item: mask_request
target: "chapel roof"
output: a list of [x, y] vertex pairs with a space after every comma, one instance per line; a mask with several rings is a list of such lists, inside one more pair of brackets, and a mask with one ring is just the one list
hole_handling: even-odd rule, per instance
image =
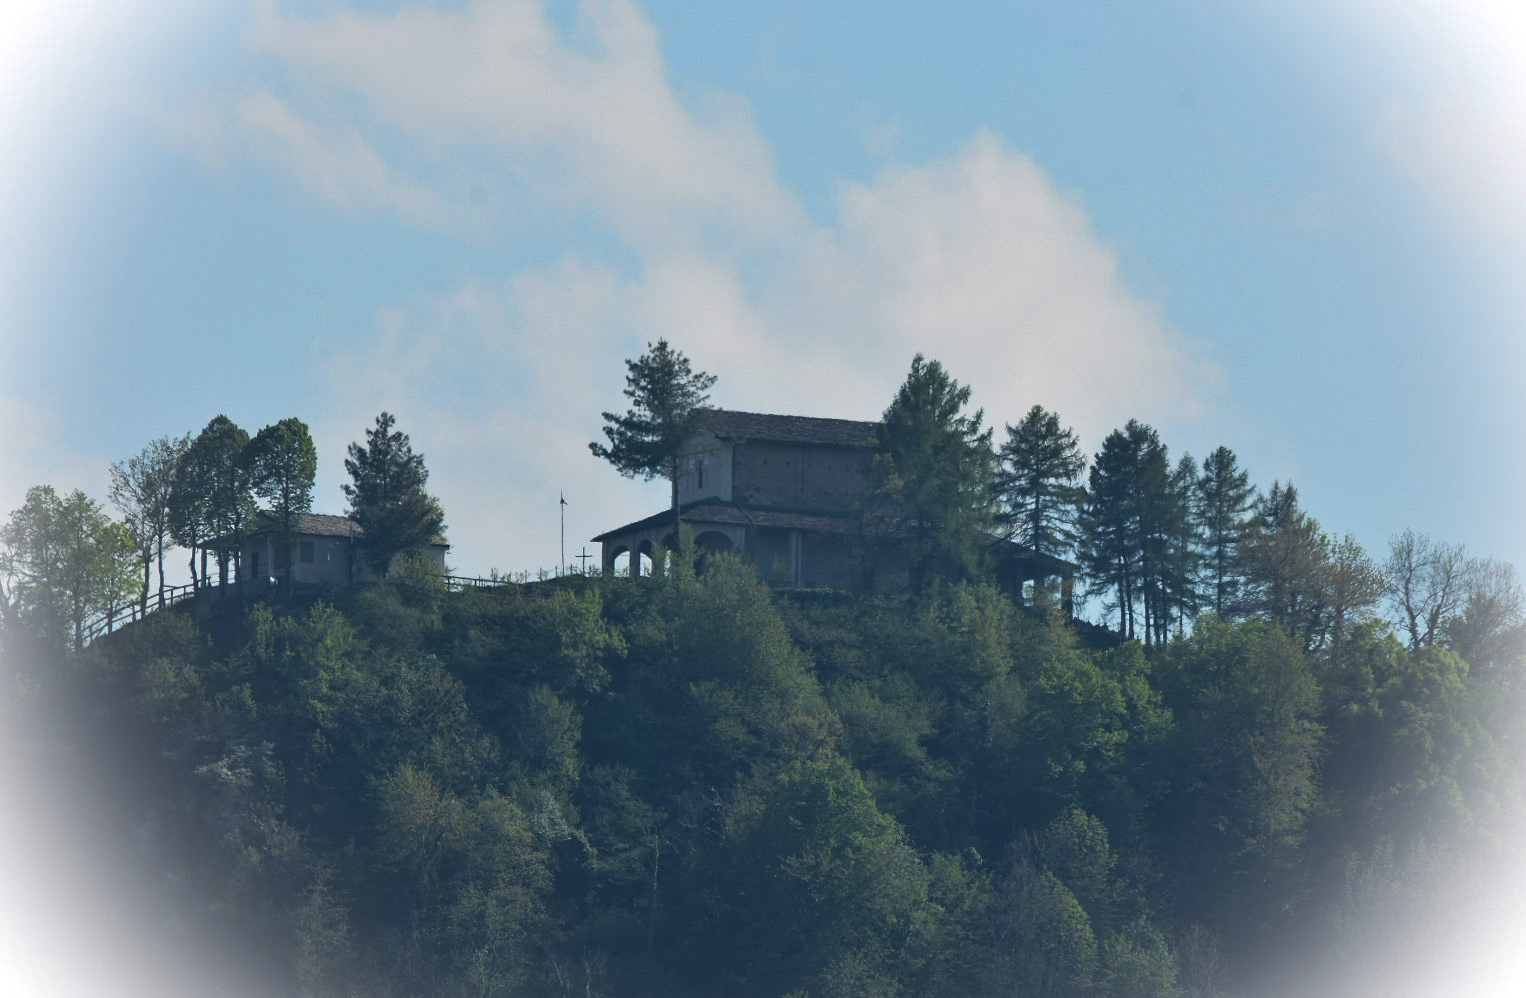
[[878, 446], [878, 422], [713, 409], [706, 411], [702, 418], [701, 427], [722, 439], [738, 439], [823, 446], [842, 446], [872, 448]]

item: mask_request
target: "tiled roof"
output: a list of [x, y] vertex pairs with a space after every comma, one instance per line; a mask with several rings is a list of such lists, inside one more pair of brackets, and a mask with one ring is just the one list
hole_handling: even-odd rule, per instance
[[[297, 534], [304, 536], [344, 537], [358, 539], [364, 537], [364, 531], [354, 520], [346, 516], [306, 513], [297, 515], [295, 525]], [[251, 534], [257, 534], [276, 529], [277, 521], [274, 511], [260, 510], [256, 516]], [[430, 545], [449, 547], [449, 543], [443, 535], [437, 535]], [[207, 543], [215, 544], [215, 540]]]
[[847, 446], [871, 448], [877, 446], [879, 422], [744, 412], [718, 409], [706, 412], [702, 417], [701, 427], [723, 439], [740, 439], [824, 446]]
[[[686, 505], [682, 510], [683, 521], [691, 525], [720, 524], [778, 527], [830, 533], [848, 533], [858, 530], [856, 518], [848, 514], [811, 510], [744, 506], [710, 498]], [[601, 542], [629, 531], [646, 529], [671, 523], [673, 513], [668, 509], [596, 536], [591, 541]]]
[[[363, 537], [363, 530], [355, 521], [345, 516], [306, 513], [297, 515], [295, 519], [296, 532], [304, 535], [350, 537]], [[273, 529], [277, 526], [277, 519], [273, 511], [261, 510], [256, 516], [255, 533]]]

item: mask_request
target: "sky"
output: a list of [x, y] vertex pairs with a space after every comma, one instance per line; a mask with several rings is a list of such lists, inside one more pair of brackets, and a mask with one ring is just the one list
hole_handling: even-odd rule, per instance
[[1002, 3], [961, 5], [631, 2], [302, 3], [7, 2], [0, 16], [0, 376], [0, 511], [15, 509], [35, 483], [106, 495], [108, 468], [159, 436], [194, 433], [221, 412], [251, 432], [292, 415], [310, 424], [320, 454], [315, 512], [343, 512], [344, 451], [386, 409], [423, 455], [447, 517], [451, 568], [465, 574], [554, 568], [560, 560], [558, 494], [565, 494], [569, 561], [598, 533], [664, 507], [666, 486], [627, 480], [588, 453], [606, 410], [623, 410], [624, 361], [663, 337], [718, 379], [712, 401], [728, 408], [865, 419], [880, 415], [918, 352], [943, 362], [998, 432], [1040, 403], [1076, 429], [1088, 454], [1131, 417], [1155, 426], [1175, 457], [1229, 445], [1260, 487], [1291, 479], [1313, 517], [1382, 558], [1390, 536], [1406, 528], [1526, 567], [1521, 516], [1526, 232], [1526, 19], [1508, 3]]
[[[1077, 430], [1088, 453], [1132, 417], [1156, 426], [1174, 456], [1231, 446], [1259, 486], [1291, 480], [1318, 521], [1381, 557], [1392, 534], [1408, 528], [1526, 568], [1523, 320], [1526, 304], [1526, 14], [1507, 0], [1158, 0], [940, 4], [650, 1], [392, 3], [0, 0], [0, 516], [43, 482], [105, 499], [109, 467], [161, 436], [194, 433], [221, 412], [251, 431], [294, 415], [311, 425], [320, 456], [316, 512], [342, 512], [345, 450], [386, 409], [412, 437], [446, 511], [453, 569], [466, 574], [548, 570], [560, 561], [557, 496], [565, 492], [569, 558], [598, 533], [664, 507], [664, 485], [628, 481], [588, 453], [606, 411], [623, 409], [624, 361], [663, 337], [719, 378], [712, 399], [730, 408], [865, 419], [881, 414], [919, 351], [944, 363], [998, 430], [1041, 403]], [[122, 994], [122, 980], [154, 981], [154, 946], [110, 935], [124, 867], [90, 861], [67, 812], [20, 832], [0, 814], [7, 854], [58, 858], [5, 866], [0, 936], [15, 941], [2, 969], [29, 994]], [[1459, 994], [1519, 994], [1518, 919], [1499, 917], [1496, 936], [1431, 940]], [[1526, 874], [1508, 870], [1500, 894], [1518, 909]]]

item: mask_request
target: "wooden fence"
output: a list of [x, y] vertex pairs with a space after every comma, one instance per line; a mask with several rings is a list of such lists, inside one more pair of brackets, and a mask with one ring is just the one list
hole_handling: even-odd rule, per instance
[[[86, 623], [82, 631], [84, 645], [124, 625], [137, 621], [158, 610], [195, 597], [199, 592], [214, 593], [221, 588], [216, 583], [198, 586], [189, 584], [164, 587], [161, 601], [159, 594], [152, 595], [145, 606], [135, 599], [130, 604], [111, 608]], [[443, 580], [448, 590], [457, 591], [469, 589], [490, 590], [515, 584], [508, 579], [443, 575]]]

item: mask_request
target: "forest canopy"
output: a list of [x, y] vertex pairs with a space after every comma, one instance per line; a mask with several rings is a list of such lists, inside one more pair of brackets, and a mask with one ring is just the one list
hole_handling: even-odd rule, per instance
[[[154, 876], [144, 919], [182, 951], [225, 954], [229, 979], [260, 981], [261, 993], [317, 995], [1163, 996], [1431, 993], [1439, 911], [1463, 911], [1522, 859], [1526, 603], [1513, 567], [1407, 531], [1380, 561], [1318, 524], [1289, 482], [1258, 491], [1229, 448], [1173, 461], [1157, 430], [1131, 420], [1087, 462], [1059, 416], [1035, 406], [998, 450], [957, 380], [920, 356], [888, 411], [874, 491], [883, 518], [904, 517], [919, 548], [913, 583], [900, 592], [770, 588], [744, 559], [714, 552], [700, 562], [688, 536], [644, 578], [583, 574], [461, 588], [424, 561], [403, 559], [374, 582], [228, 589], [257, 492], [286, 511], [283, 533], [310, 504], [312, 444], [296, 419], [250, 435], [220, 416], [194, 437], [157, 440], [113, 475], [121, 524], [85, 495], [37, 487], [0, 532], [0, 704], [11, 757], [43, 774], [67, 758], [98, 768], [112, 789], [98, 822]], [[437, 531], [442, 511], [425, 490], [423, 461], [385, 412], [350, 451], [354, 513], [402, 518], [391, 541]], [[1070, 617], [1049, 591], [1004, 591], [972, 540], [983, 532], [1075, 560], [1100, 623]], [[219, 563], [182, 602], [162, 598], [165, 548], [206, 547]]]

